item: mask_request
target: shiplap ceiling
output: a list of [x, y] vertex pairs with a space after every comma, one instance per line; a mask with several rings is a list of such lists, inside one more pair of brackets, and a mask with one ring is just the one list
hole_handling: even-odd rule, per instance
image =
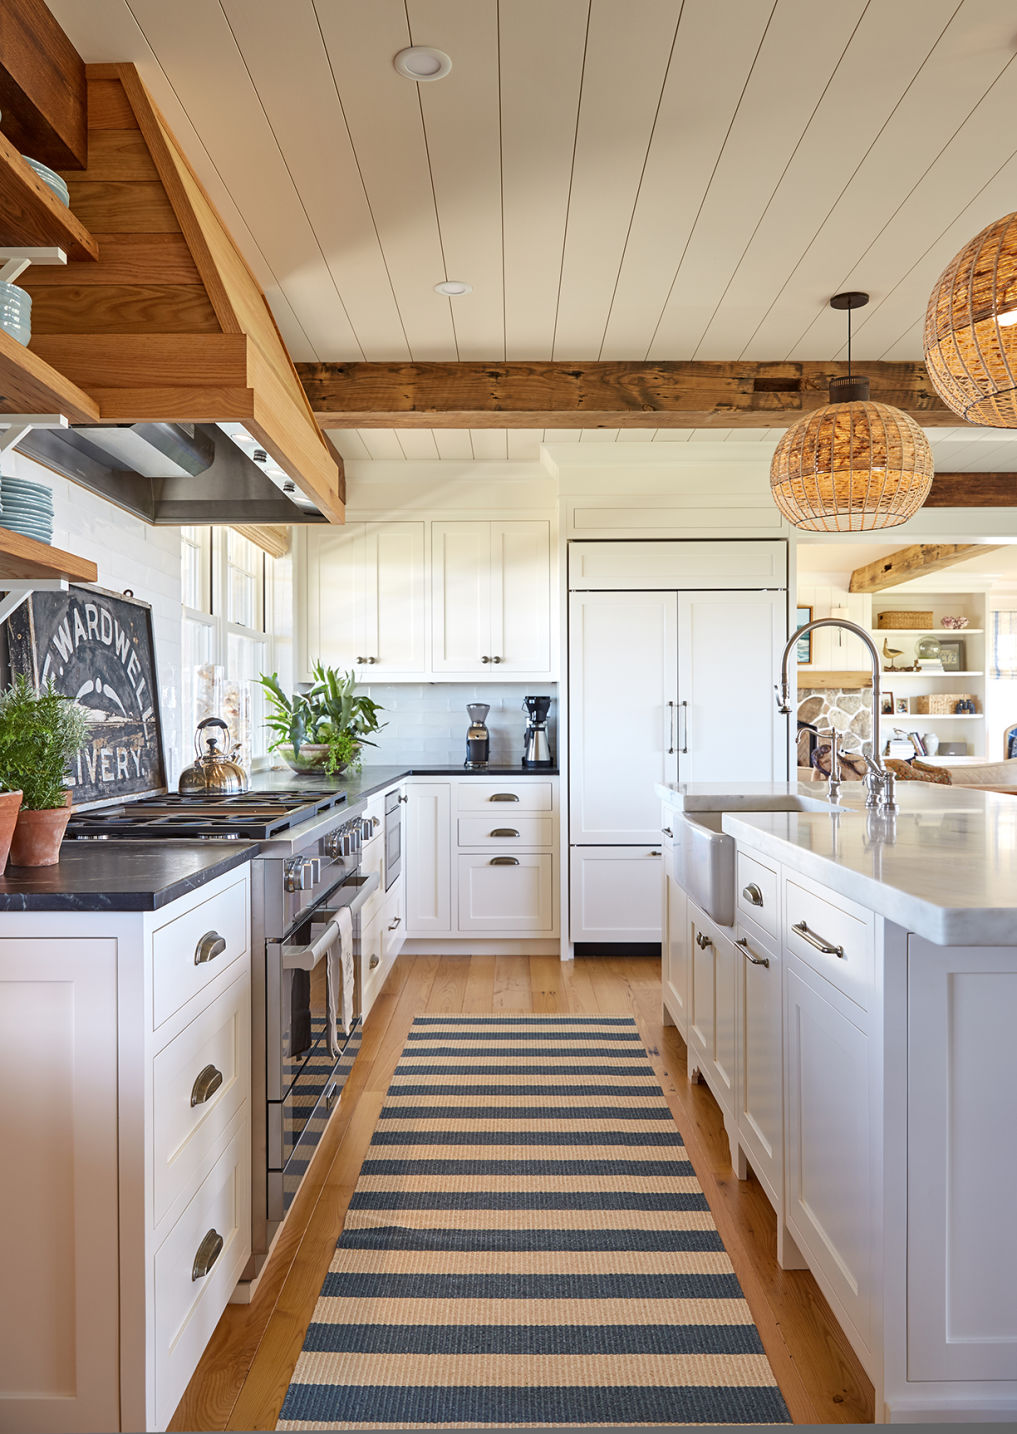
[[[984, 224], [1017, 207], [1017, 6], [1007, 0], [284, 0], [50, 0], [51, 8], [86, 60], [134, 60], [262, 282], [294, 360], [843, 358], [845, 321], [825, 303], [839, 289], [864, 288], [873, 301], [855, 317], [856, 355], [874, 359], [918, 359], [926, 298], [945, 262]], [[571, 432], [336, 430], [347, 458], [532, 458], [540, 441], [576, 441]], [[409, 43], [437, 46], [454, 59], [448, 79], [418, 86], [395, 73], [391, 57]], [[972, 453], [955, 468], [998, 466], [1006, 435], [989, 445], [939, 431], [938, 443]], [[582, 442], [696, 442], [697, 431], [584, 431]], [[466, 279], [474, 292], [450, 301], [432, 290], [444, 278]], [[726, 441], [770, 444], [768, 436], [743, 430]]]

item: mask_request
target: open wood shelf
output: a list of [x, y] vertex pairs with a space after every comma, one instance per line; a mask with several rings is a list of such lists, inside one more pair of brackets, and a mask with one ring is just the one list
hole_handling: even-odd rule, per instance
[[983, 635], [984, 629], [977, 627], [968, 627], [960, 629], [940, 628], [922, 629], [898, 628], [874, 628], [870, 630], [873, 637], [879, 635], [889, 638], [895, 636], [930, 636], [943, 637], [951, 639], [971, 635]]
[[60, 413], [73, 423], [98, 423], [100, 416], [98, 404], [81, 389], [29, 348], [22, 345], [4, 331], [0, 329], [0, 413]]
[[35, 173], [5, 136], [0, 133], [0, 247], [39, 247], [58, 246], [66, 251], [69, 259], [95, 260], [98, 256], [98, 243], [67, 206], [63, 205], [48, 187]]
[[75, 582], [96, 582], [98, 574], [95, 563], [0, 526], [0, 589], [4, 580], [63, 579]]

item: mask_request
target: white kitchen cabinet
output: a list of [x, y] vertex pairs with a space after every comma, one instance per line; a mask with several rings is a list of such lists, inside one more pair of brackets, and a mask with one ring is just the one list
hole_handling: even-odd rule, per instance
[[683, 1038], [688, 1039], [688, 1013], [690, 958], [690, 935], [688, 919], [688, 899], [683, 889], [667, 872], [670, 864], [665, 857], [665, 875], [663, 883], [662, 950], [662, 983], [665, 1018], [676, 1026]]
[[651, 541], [570, 541], [568, 574], [570, 590], [784, 589], [787, 585], [787, 543], [783, 540], [733, 540]]
[[738, 1142], [776, 1211], [780, 1212], [783, 1186], [783, 1097], [782, 1022], [782, 974], [779, 942], [743, 918], [736, 926], [735, 956], [737, 1047], [735, 1109]]
[[570, 852], [570, 920], [573, 941], [655, 943], [661, 941], [661, 906], [660, 895], [662, 848], [658, 846], [607, 846], [573, 847]]
[[786, 1163], [785, 1215], [787, 1226], [870, 1374], [873, 1368], [871, 1347], [878, 1257], [878, 1221], [874, 1188], [875, 1133], [871, 1121], [871, 1043], [858, 1008], [807, 965], [785, 951], [785, 1117]]
[[425, 676], [427, 669], [425, 582], [425, 523], [418, 521], [389, 521], [314, 528], [308, 533], [305, 569], [305, 677], [310, 678], [310, 665], [316, 660], [341, 669], [355, 668], [361, 680], [384, 681]]
[[697, 1073], [706, 1080], [725, 1116], [725, 1122], [730, 1134], [734, 1109], [736, 1051], [735, 1047], [736, 953], [732, 938], [689, 901], [687, 918], [690, 930], [690, 979], [689, 983], [688, 1062], [690, 1076]]
[[407, 783], [407, 803], [404, 809], [405, 833], [405, 869], [407, 934], [412, 937], [450, 934], [452, 929], [451, 782], [411, 782]]
[[[660, 805], [655, 785], [677, 781], [678, 712], [675, 706], [678, 690], [678, 599], [674, 592], [582, 592], [569, 595], [569, 840], [572, 845], [658, 842]], [[636, 939], [659, 940], [658, 934]], [[590, 939], [579, 936], [573, 928], [573, 940]]]
[[550, 522], [539, 519], [506, 521], [453, 521], [432, 523], [432, 669], [436, 674], [479, 675], [504, 680], [522, 678], [552, 679]]
[[458, 928], [460, 932], [480, 932], [550, 936], [556, 928], [555, 874], [556, 863], [551, 851], [492, 855], [488, 853], [460, 853], [458, 857]]
[[0, 948], [0, 1122], [19, 1176], [6, 1187], [0, 1253], [7, 1297], [0, 1308], [0, 1427], [33, 1431], [165, 1429], [247, 1261], [251, 1250], [250, 879], [243, 865], [153, 912], [6, 913]]

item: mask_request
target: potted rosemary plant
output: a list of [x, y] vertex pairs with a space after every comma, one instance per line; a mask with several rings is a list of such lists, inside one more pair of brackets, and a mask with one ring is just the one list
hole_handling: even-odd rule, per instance
[[86, 714], [72, 699], [57, 693], [51, 681], [39, 692], [25, 675], [18, 675], [0, 697], [0, 785], [11, 792], [20, 787], [22, 798], [10, 850], [11, 864], [18, 866], [56, 865], [70, 813], [70, 791], [65, 784], [70, 760], [88, 737], [89, 723]]
[[309, 690], [288, 696], [282, 689], [276, 673], [258, 679], [265, 692], [271, 709], [266, 724], [276, 736], [269, 750], [278, 751], [291, 769], [298, 773], [323, 772], [329, 776], [339, 775], [349, 767], [359, 770], [363, 745], [374, 745], [369, 736], [384, 727], [376, 715], [383, 709], [365, 694], [356, 692], [356, 676], [353, 670], [342, 673], [319, 662], [312, 669], [313, 681]]

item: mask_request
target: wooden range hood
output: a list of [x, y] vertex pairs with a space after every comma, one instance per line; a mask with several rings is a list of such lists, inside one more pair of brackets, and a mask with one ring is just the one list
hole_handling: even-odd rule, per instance
[[262, 291], [131, 63], [86, 65], [88, 168], [66, 172], [73, 214], [98, 242], [98, 257], [62, 266], [32, 266], [19, 281], [33, 294], [31, 354], [88, 396], [88, 410], [74, 413], [56, 391], [45, 411], [62, 411], [75, 423], [121, 424], [240, 422], [330, 522], [343, 522], [344, 485], [341, 462], [322, 436]]

